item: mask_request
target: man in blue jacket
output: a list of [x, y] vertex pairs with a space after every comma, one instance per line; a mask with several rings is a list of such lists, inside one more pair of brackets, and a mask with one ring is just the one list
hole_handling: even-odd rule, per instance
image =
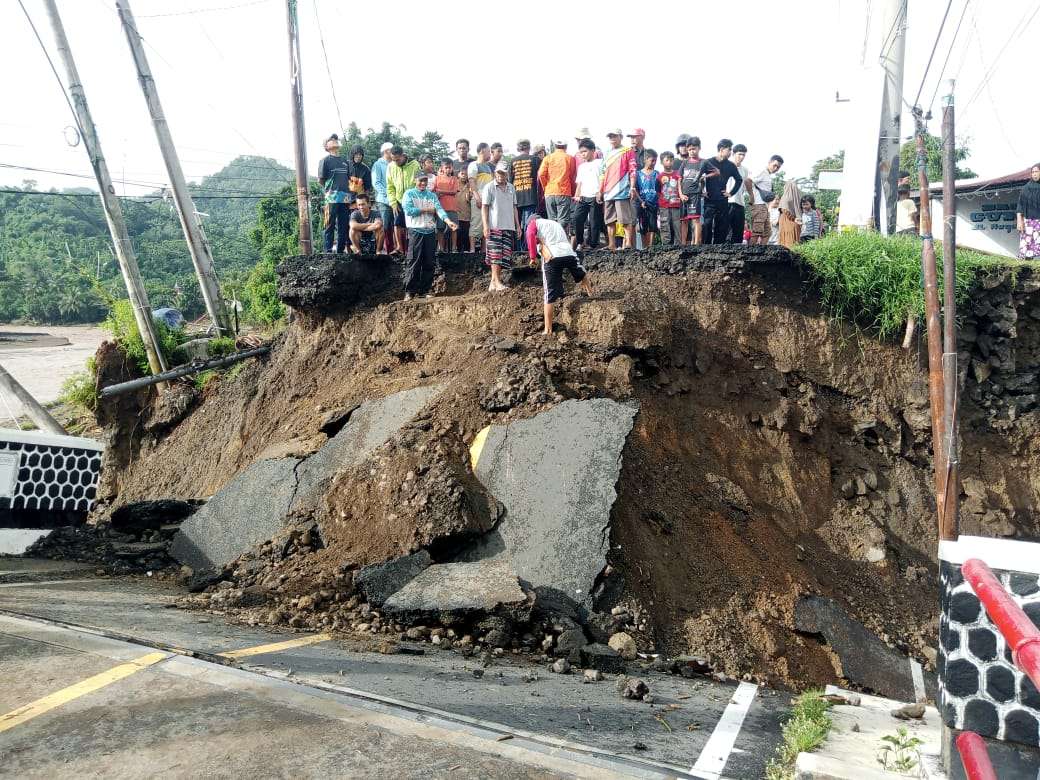
[[457, 230], [457, 224], [451, 219], [441, 205], [437, 195], [428, 189], [429, 178], [427, 173], [420, 172], [416, 179], [416, 186], [406, 191], [402, 203], [408, 236], [408, 248], [404, 265], [405, 302], [419, 294], [429, 298], [433, 297], [431, 290], [435, 266], [436, 248], [436, 217], [440, 217], [441, 221], [452, 231]]
[[386, 254], [392, 250], [397, 251], [395, 231], [393, 229], [393, 212], [389, 204], [387, 189], [387, 167], [391, 159], [392, 142], [384, 142], [380, 148], [381, 157], [373, 163], [371, 174], [372, 186], [375, 196], [377, 212], [384, 228], [384, 241], [378, 248], [378, 254]]

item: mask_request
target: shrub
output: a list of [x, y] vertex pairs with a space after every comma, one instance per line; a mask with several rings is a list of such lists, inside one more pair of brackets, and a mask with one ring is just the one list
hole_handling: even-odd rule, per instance
[[284, 305], [279, 300], [277, 294], [277, 280], [274, 261], [262, 259], [251, 271], [245, 283], [243, 294], [245, 313], [250, 320], [260, 324], [271, 325], [284, 317], [286, 312]]
[[[133, 360], [145, 376], [151, 373], [143, 340], [138, 330], [131, 303], [126, 299], [112, 301], [109, 313], [101, 326], [111, 333], [114, 339], [129, 359]], [[156, 333], [159, 343], [159, 347], [168, 363], [176, 348], [187, 339], [183, 328], [171, 328], [161, 321], [153, 320]]]

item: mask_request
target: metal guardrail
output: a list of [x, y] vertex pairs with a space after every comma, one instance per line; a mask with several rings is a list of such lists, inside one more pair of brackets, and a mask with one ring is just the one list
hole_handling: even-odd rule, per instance
[[1011, 649], [1013, 663], [1040, 689], [1040, 631], [992, 573], [988, 565], [978, 558], [966, 560], [962, 567], [962, 572], [983, 605], [989, 618], [998, 629]]
[[963, 732], [956, 738], [956, 745], [968, 780], [999, 780], [989, 757], [988, 752], [983, 738], [974, 732]]
[[[961, 571], [983, 605], [990, 620], [996, 626], [1012, 651], [1012, 658], [1016, 666], [1040, 689], [1040, 631], [1028, 616], [1007, 592], [986, 563], [974, 557], [964, 562]], [[966, 776], [970, 780], [999, 780], [990, 760], [985, 742], [982, 737], [973, 732], [965, 731], [957, 737], [956, 744]]]

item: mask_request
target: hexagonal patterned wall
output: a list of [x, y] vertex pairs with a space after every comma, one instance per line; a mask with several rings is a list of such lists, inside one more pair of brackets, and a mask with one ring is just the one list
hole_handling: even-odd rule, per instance
[[92, 508], [100, 475], [102, 460], [100, 445], [89, 440], [72, 437], [62, 437], [16, 431], [0, 431], [0, 455], [11, 453], [17, 458], [17, 475], [12, 490], [8, 496], [9, 485], [0, 486], [0, 510], [36, 509], [45, 510], [88, 511]]
[[[992, 624], [970, 585], [963, 577], [959, 565], [942, 560], [940, 567], [940, 588], [941, 610], [937, 665], [939, 673], [939, 708], [944, 722], [952, 728], [975, 731], [983, 736], [1040, 747], [1040, 694], [1030, 680], [1014, 666], [1010, 650], [998, 629]], [[1040, 574], [993, 570], [996, 576], [1036, 625], [1040, 626]]]

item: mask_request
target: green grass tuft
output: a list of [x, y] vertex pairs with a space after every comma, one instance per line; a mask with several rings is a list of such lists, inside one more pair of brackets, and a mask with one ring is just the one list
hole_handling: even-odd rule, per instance
[[[870, 232], [835, 232], [815, 241], [798, 245], [794, 250], [808, 264], [821, 285], [823, 303], [833, 316], [874, 327], [881, 339], [892, 338], [902, 331], [910, 311], [921, 321], [924, 317], [924, 300], [921, 267], [921, 240], [911, 236], [884, 236]], [[956, 293], [959, 304], [966, 299], [979, 273], [985, 270], [1007, 268], [1014, 272], [1027, 263], [1005, 258], [998, 258], [965, 249], [957, 249]], [[942, 247], [937, 242], [936, 249], [940, 301], [943, 294]]]
[[792, 780], [794, 776], [794, 765], [799, 753], [812, 751], [821, 745], [826, 738], [832, 724], [828, 714], [831, 704], [822, 698], [823, 690], [808, 690], [795, 699], [790, 717], [785, 721], [782, 731], [782, 740], [777, 749], [776, 755], [768, 764], [766, 770], [766, 780]]
[[97, 383], [95, 357], [88, 357], [84, 371], [74, 373], [64, 381], [58, 398], [59, 402], [93, 413], [97, 408], [99, 397]]

